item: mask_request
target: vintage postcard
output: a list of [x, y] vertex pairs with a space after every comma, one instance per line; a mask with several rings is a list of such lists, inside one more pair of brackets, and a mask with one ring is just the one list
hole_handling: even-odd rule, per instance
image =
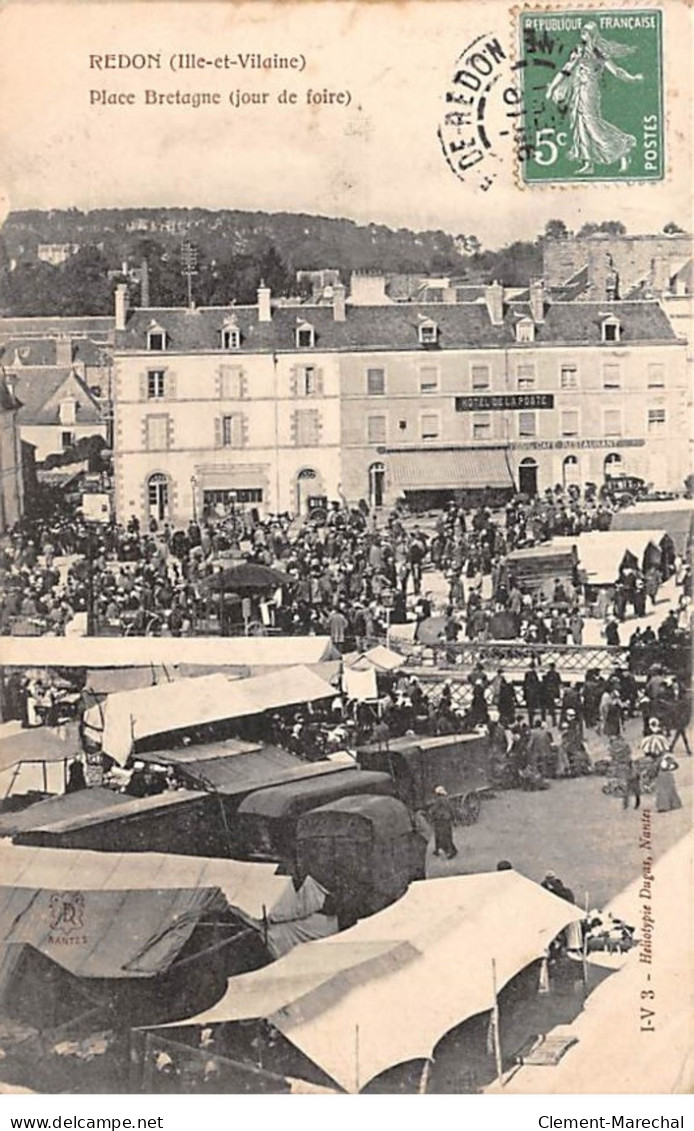
[[[573, 2], [506, 0], [158, 0], [3, 0], [0, 20], [0, 1092], [42, 1095], [401, 1094], [492, 1096], [686, 1095], [692, 1088], [692, 527], [692, 7], [684, 0]], [[595, 1127], [683, 1127], [683, 1116], [665, 1102], [642, 1115], [616, 1114]]]

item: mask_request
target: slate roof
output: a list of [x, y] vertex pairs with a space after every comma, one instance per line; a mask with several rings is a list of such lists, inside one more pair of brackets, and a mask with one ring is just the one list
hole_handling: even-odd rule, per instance
[[18, 415], [20, 424], [49, 424], [54, 425], [59, 423], [59, 412], [58, 403], [62, 395], [75, 395], [79, 405], [75, 424], [99, 424], [103, 422], [100, 407], [88, 387], [70, 367], [47, 367], [25, 367], [17, 372], [16, 394], [22, 405]]
[[62, 334], [92, 334], [105, 339], [114, 327], [114, 315], [107, 316], [62, 316], [0, 317], [0, 335], [16, 336], [27, 335], [34, 337], [55, 336]]
[[[0, 356], [5, 365], [18, 368], [22, 366], [53, 366], [57, 365], [58, 343], [56, 336], [25, 337], [16, 334], [6, 338], [0, 330]], [[110, 348], [105, 339], [99, 341], [86, 337], [71, 336], [73, 362], [81, 362], [87, 366], [98, 366], [103, 350]]]
[[[530, 314], [528, 304], [515, 302], [506, 306], [502, 325], [493, 326], [484, 302], [456, 304], [438, 303], [348, 307], [345, 322], [335, 322], [330, 306], [274, 307], [271, 322], [259, 323], [255, 306], [224, 308], [166, 308], [136, 309], [131, 312], [125, 331], [116, 333], [116, 351], [146, 352], [147, 330], [154, 323], [168, 334], [167, 353], [220, 352], [220, 329], [231, 308], [241, 333], [240, 353], [271, 351], [295, 352], [297, 323], [307, 322], [315, 327], [315, 351], [421, 350], [425, 352], [453, 349], [500, 347], [514, 344], [517, 318]], [[536, 328], [535, 344], [601, 344], [603, 319], [609, 313], [615, 314], [621, 322], [621, 343], [678, 341], [670, 322], [657, 302], [588, 302], [554, 303], [546, 307], [545, 321]], [[439, 329], [437, 345], [420, 346], [418, 338], [418, 326], [427, 318], [435, 322]], [[224, 351], [231, 358], [235, 351]]]

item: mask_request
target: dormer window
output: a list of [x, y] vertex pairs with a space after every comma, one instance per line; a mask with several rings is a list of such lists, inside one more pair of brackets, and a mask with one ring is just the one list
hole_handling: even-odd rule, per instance
[[167, 342], [167, 335], [165, 330], [160, 326], [153, 322], [149, 328], [147, 334], [147, 347], [150, 352], [161, 352], [166, 350]]
[[420, 322], [418, 331], [420, 344], [425, 345], [433, 345], [437, 344], [438, 338], [438, 327], [436, 323], [430, 320]]
[[222, 348], [225, 350], [234, 350], [240, 348], [241, 341], [240, 332], [237, 326], [230, 325], [222, 328]]
[[619, 320], [611, 315], [603, 319], [602, 326], [602, 342], [614, 343], [619, 342], [621, 337], [621, 326]]
[[528, 343], [535, 341], [535, 323], [529, 318], [523, 318], [516, 324], [516, 340], [520, 343]]
[[304, 322], [300, 322], [297, 327], [296, 332], [296, 346], [300, 349], [313, 348], [315, 344], [315, 329], [308, 323]]

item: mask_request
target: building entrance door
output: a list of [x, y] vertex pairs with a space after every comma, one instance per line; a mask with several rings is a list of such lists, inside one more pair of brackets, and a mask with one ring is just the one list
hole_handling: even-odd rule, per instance
[[371, 508], [378, 508], [383, 507], [385, 479], [385, 471], [383, 463], [375, 463], [369, 466], [369, 503]]
[[533, 459], [529, 457], [522, 460], [519, 466], [519, 491], [529, 496], [535, 496], [537, 493], [537, 485], [538, 473], [537, 462]]
[[167, 477], [161, 472], [151, 475], [148, 481], [148, 503], [149, 517], [159, 522], [167, 520], [169, 516], [169, 493]]

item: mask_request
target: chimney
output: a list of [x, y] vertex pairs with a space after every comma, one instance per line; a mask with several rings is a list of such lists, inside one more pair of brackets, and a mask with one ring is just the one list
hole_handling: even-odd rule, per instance
[[661, 295], [669, 291], [669, 276], [670, 274], [668, 257], [662, 256], [657, 256], [651, 260], [651, 273], [650, 273], [652, 289], [656, 295]]
[[140, 276], [140, 306], [147, 309], [150, 305], [150, 295], [149, 276], [148, 261], [144, 258], [141, 263]]
[[16, 373], [12, 372], [3, 371], [3, 379], [6, 387], [12, 399], [16, 401], [17, 398], [16, 391], [18, 381], [18, 377]]
[[124, 331], [126, 326], [128, 307], [128, 286], [124, 283], [116, 285], [115, 292], [115, 331]]
[[448, 284], [443, 291], [443, 302], [447, 304], [453, 304], [457, 303], [457, 288]]
[[392, 301], [386, 293], [386, 280], [384, 275], [365, 272], [356, 272], [351, 275], [350, 284], [350, 300], [353, 305], [390, 305]]
[[545, 289], [543, 278], [531, 279], [529, 291], [530, 295], [530, 307], [532, 319], [537, 324], [544, 322], [545, 312]]
[[346, 319], [346, 289], [342, 283], [335, 283], [333, 290], [333, 305], [334, 321], [343, 323]]
[[258, 317], [258, 322], [265, 323], [271, 322], [272, 318], [271, 305], [271, 290], [262, 281], [258, 288], [257, 293]]
[[492, 325], [499, 326], [503, 323], [504, 309], [504, 288], [498, 281], [494, 281], [485, 288], [485, 301]]
[[66, 334], [60, 334], [57, 339], [56, 344], [56, 364], [62, 367], [71, 366], [73, 358], [73, 345], [70, 336]]

